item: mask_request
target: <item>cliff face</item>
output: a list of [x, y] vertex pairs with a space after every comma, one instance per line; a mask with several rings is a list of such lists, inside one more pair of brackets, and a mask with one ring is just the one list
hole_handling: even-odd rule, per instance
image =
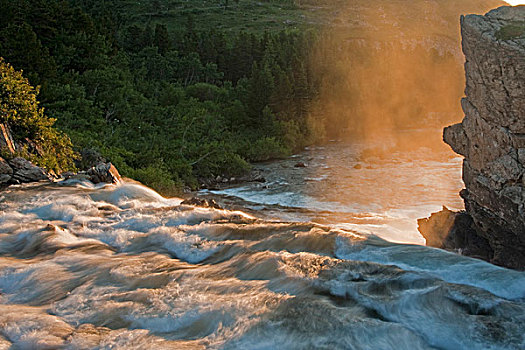
[[458, 153], [464, 156], [463, 177], [466, 187], [461, 194], [465, 202], [466, 209], [474, 221], [477, 233], [488, 241], [492, 250], [492, 262], [509, 267], [521, 269], [525, 269], [525, 51], [525, 37], [521, 30], [525, 23], [525, 6], [518, 7], [504, 7], [491, 11], [486, 16], [470, 15], [462, 18], [461, 22], [463, 50], [466, 58], [465, 70], [466, 74], [466, 97], [461, 101], [465, 117], [462, 123], [451, 126], [444, 130], [444, 140]]

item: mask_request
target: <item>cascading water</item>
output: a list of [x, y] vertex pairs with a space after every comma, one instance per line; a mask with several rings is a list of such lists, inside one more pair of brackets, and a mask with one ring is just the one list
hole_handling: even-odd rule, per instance
[[0, 193], [0, 347], [27, 348], [183, 349], [187, 348], [240, 349], [517, 349], [525, 347], [525, 273], [500, 268], [485, 262], [422, 246], [395, 244], [375, 236], [313, 223], [293, 223], [262, 220], [242, 212], [186, 206], [178, 199], [166, 199], [140, 184], [94, 186], [88, 182], [71, 182], [60, 184], [12, 187]]

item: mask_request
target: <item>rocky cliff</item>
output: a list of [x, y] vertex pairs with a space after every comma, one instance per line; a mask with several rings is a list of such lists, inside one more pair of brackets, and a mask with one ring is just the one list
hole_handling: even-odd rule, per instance
[[519, 269], [525, 269], [525, 51], [525, 6], [518, 7], [502, 7], [492, 11], [484, 16], [472, 15], [461, 18], [463, 52], [466, 58], [465, 68], [466, 76], [466, 97], [461, 101], [465, 117], [462, 123], [450, 126], [444, 130], [444, 140], [458, 153], [464, 156], [463, 177], [466, 189], [461, 192], [468, 213], [473, 219], [477, 234], [488, 241], [491, 249], [489, 260], [496, 264]]

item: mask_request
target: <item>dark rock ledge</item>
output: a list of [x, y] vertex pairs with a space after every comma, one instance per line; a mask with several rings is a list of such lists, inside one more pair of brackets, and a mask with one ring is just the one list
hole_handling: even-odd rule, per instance
[[118, 183], [122, 181], [121, 177], [117, 169], [110, 163], [102, 163], [85, 171], [74, 173], [69, 172], [57, 176], [49, 173], [45, 170], [35, 165], [26, 159], [19, 157], [14, 158], [10, 160], [6, 160], [0, 157], [0, 188], [15, 184], [31, 183], [44, 181], [53, 182], [70, 179], [88, 180], [94, 183]]

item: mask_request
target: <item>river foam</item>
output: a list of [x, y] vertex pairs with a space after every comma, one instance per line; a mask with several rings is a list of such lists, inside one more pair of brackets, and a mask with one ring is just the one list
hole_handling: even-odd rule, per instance
[[83, 182], [12, 187], [1, 193], [0, 201], [0, 347], [51, 349], [165, 349], [276, 349], [519, 349], [525, 347], [525, 273], [503, 269], [481, 261], [422, 246], [397, 244], [373, 235], [346, 229], [305, 222], [267, 221], [242, 212], [182, 205], [179, 198], [163, 198], [152, 190], [135, 183], [96, 186]]

